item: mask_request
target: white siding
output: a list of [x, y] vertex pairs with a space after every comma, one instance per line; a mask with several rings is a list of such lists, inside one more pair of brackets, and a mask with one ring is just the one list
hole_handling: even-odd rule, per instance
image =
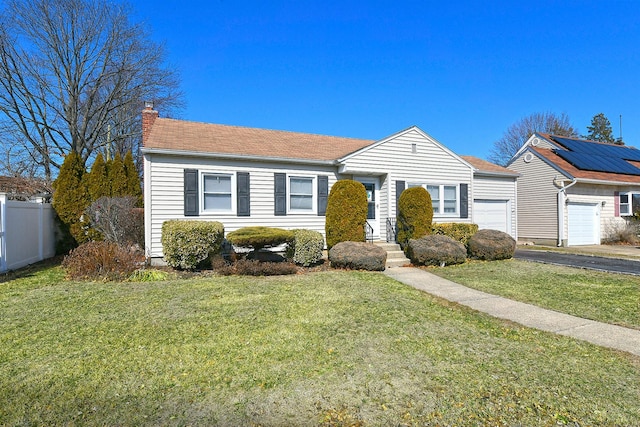
[[536, 156], [528, 163], [524, 162], [522, 154], [508, 167], [522, 175], [518, 178], [517, 191], [517, 216], [518, 238], [522, 240], [558, 240], [558, 222], [557, 193], [559, 188], [554, 185], [555, 176], [562, 177], [561, 173]]
[[[515, 177], [502, 177], [474, 176], [473, 198], [474, 202], [482, 200], [489, 201], [508, 201], [511, 229], [507, 232], [515, 238], [517, 238], [516, 228], [517, 220], [517, 186]], [[477, 221], [474, 216], [474, 221]]]
[[[226, 233], [248, 225], [260, 225], [290, 229], [303, 228], [315, 230], [324, 234], [325, 217], [315, 214], [290, 214], [283, 216], [274, 216], [274, 173], [284, 173], [288, 175], [299, 175], [310, 176], [325, 175], [329, 176], [329, 189], [336, 180], [335, 167], [310, 166], [224, 161], [200, 158], [172, 156], [157, 154], [145, 154], [145, 181], [147, 198], [145, 202], [146, 212], [147, 251], [149, 257], [162, 257], [161, 232], [162, 225], [166, 220], [181, 219], [219, 221], [224, 225]], [[196, 169], [200, 172], [250, 172], [250, 217], [239, 217], [235, 215], [202, 213], [196, 217], [184, 217], [184, 199], [183, 176], [185, 168]], [[314, 181], [314, 188], [318, 183]]]
[[[346, 159], [340, 172], [356, 175], [384, 175], [381, 179], [381, 204], [383, 196], [389, 200], [385, 207], [381, 207], [381, 221], [385, 221], [388, 216], [394, 217], [396, 212], [395, 181], [405, 181], [407, 185], [411, 183], [446, 184], [452, 185], [467, 184], [469, 191], [469, 207], [468, 218], [462, 219], [458, 215], [439, 215], [434, 217], [435, 222], [471, 222], [472, 214], [472, 168], [457, 156], [437, 142], [416, 129], [410, 129]], [[415, 143], [415, 153], [412, 151]]]

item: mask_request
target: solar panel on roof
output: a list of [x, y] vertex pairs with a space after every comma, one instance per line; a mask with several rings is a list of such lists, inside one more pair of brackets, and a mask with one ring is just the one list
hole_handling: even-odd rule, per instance
[[587, 153], [562, 150], [554, 150], [556, 154], [571, 164], [579, 169], [593, 171], [614, 173], [632, 175], [640, 175], [640, 168], [634, 166], [623, 159], [609, 156], [600, 156]]
[[590, 142], [559, 137], [553, 137], [552, 139], [567, 149], [573, 152], [578, 153], [591, 154], [589, 155], [612, 157], [625, 160], [640, 161], [640, 150], [633, 147], [609, 144]]

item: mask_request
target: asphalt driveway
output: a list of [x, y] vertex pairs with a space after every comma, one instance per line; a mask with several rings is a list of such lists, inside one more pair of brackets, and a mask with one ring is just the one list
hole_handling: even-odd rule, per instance
[[516, 249], [514, 258], [523, 260], [582, 268], [617, 273], [636, 275], [640, 276], [640, 261], [634, 260], [623, 259], [584, 255], [537, 250]]

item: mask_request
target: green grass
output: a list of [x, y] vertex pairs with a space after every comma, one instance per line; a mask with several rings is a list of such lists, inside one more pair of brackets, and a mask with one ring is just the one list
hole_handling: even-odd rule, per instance
[[640, 279], [636, 276], [622, 275], [516, 260], [507, 260], [498, 262], [470, 262], [460, 265], [428, 270], [434, 274], [469, 287], [535, 305], [589, 319], [633, 328], [640, 329]]
[[513, 325], [437, 299], [375, 273], [329, 271], [303, 275], [265, 278], [221, 277], [156, 282], [96, 283], [63, 282], [61, 270], [55, 267], [39, 269], [0, 284], [0, 425], [367, 425], [457, 425], [640, 425], [640, 359], [571, 339]]

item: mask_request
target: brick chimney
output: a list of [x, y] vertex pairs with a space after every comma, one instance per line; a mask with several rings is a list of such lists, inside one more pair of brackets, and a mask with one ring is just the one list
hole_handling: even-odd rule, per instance
[[152, 127], [156, 119], [159, 115], [158, 112], [153, 109], [153, 102], [145, 101], [145, 106], [142, 112], [142, 146], [145, 147]]

